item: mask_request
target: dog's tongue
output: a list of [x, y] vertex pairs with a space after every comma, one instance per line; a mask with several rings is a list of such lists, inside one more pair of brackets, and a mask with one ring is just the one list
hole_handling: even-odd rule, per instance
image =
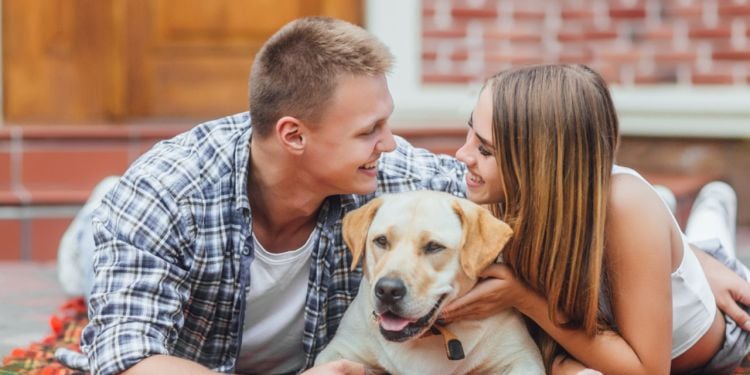
[[410, 322], [409, 320], [405, 319], [389, 314], [384, 314], [380, 316], [380, 324], [383, 329], [389, 331], [397, 332], [403, 330]]

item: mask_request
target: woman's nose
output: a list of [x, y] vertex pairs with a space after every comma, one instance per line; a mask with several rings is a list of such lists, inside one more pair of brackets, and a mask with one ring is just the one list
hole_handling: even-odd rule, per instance
[[465, 143], [457, 150], [455, 155], [457, 159], [465, 164], [469, 165], [474, 162], [474, 159], [470, 156], [468, 151], [467, 148], [468, 147], [467, 143]]

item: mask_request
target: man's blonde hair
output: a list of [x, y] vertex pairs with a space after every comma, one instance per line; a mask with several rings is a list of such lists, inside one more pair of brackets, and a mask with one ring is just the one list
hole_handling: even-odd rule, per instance
[[296, 20], [284, 26], [267, 41], [256, 56], [250, 75], [250, 110], [254, 133], [263, 136], [269, 134], [277, 120], [284, 116], [292, 116], [304, 121], [317, 122], [328, 107], [328, 101], [333, 97], [339, 76], [343, 74], [362, 75], [373, 75], [384, 74], [390, 70], [393, 58], [387, 47], [373, 35], [360, 27], [344, 21], [326, 17], [310, 17]]

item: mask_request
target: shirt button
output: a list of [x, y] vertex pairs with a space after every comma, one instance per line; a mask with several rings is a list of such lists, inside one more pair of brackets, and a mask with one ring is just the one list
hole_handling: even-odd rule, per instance
[[242, 251], [242, 254], [245, 255], [249, 255], [250, 251], [249, 247], [244, 247]]

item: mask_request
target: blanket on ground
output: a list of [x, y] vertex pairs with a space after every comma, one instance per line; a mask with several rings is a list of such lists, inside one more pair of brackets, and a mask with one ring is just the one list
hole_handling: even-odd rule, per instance
[[[62, 347], [78, 351], [81, 332], [88, 321], [86, 307], [83, 298], [75, 298], [61, 306], [58, 314], [52, 316], [49, 322], [52, 333], [42, 340], [31, 344], [26, 348], [17, 348], [4, 358], [0, 370], [0, 375], [23, 374], [64, 375], [85, 375], [85, 373], [69, 369], [54, 359], [54, 354], [57, 349]], [[734, 374], [750, 374], [750, 355], [748, 355], [740, 366], [735, 370]]]

